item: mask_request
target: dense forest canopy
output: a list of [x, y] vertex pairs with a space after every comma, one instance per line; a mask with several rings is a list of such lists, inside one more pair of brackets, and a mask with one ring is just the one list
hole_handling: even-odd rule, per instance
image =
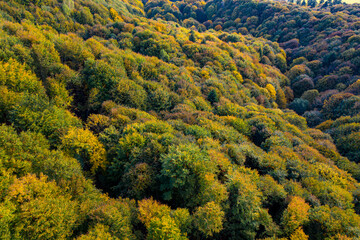
[[360, 239], [360, 5], [347, 5], [337, 1], [281, 3], [272, 1], [240, 0], [143, 0], [7, 0], [0, 3], [0, 239], [150, 239], [238, 239], [343, 240]]

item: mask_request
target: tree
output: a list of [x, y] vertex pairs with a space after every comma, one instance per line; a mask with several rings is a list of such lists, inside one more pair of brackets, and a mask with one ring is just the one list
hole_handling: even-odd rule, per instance
[[291, 200], [286, 210], [284, 211], [282, 219], [282, 224], [284, 227], [284, 231], [287, 235], [291, 235], [293, 233], [297, 235], [300, 234], [301, 236], [300, 232], [296, 234], [296, 229], [309, 221], [309, 216], [308, 218], [310, 206], [301, 198], [296, 196], [294, 196]]
[[216, 25], [214, 29], [217, 31], [221, 31], [222, 30], [222, 26], [220, 25]]
[[158, 86], [156, 90], [151, 92], [148, 96], [149, 102], [151, 106], [151, 109], [158, 111], [167, 110], [171, 105], [170, 95], [169, 95], [168, 91]]
[[163, 216], [165, 217], [158, 218], [156, 217], [151, 220], [150, 225], [148, 229], [147, 240], [187, 240], [186, 235], [182, 234], [175, 221], [171, 218], [167, 216]]
[[87, 234], [84, 234], [78, 237], [76, 240], [100, 240], [98, 239], [105, 240], [118, 240], [118, 238], [113, 236], [112, 235], [109, 231], [109, 227], [102, 224], [96, 224], [95, 226], [91, 228]]
[[304, 74], [302, 74], [294, 79], [292, 82], [292, 88], [294, 92], [295, 96], [295, 97], [299, 97], [306, 91], [314, 88], [314, 84], [312, 79], [308, 76]]
[[345, 115], [353, 116], [359, 113], [360, 111], [360, 97], [354, 95], [350, 93], [341, 93], [333, 95], [326, 101], [325, 100], [322, 111], [327, 118], [335, 119], [340, 117], [341, 116], [347, 116]]
[[339, 136], [336, 142], [337, 147], [339, 148], [339, 152], [344, 156], [348, 157], [349, 159], [358, 163], [360, 162], [360, 154], [359, 147], [358, 147], [360, 143], [360, 133], [358, 132], [354, 132], [350, 134], [343, 136]]
[[273, 85], [271, 84], [267, 84], [265, 88], [266, 88], [269, 93], [271, 98], [275, 100], [276, 98], [276, 91]]
[[[1, 87], [0, 88], [3, 93], [8, 95], [0, 99], [0, 105], [5, 105], [4, 110], [7, 111], [5, 120], [12, 123], [18, 130], [30, 130], [40, 132], [50, 139], [52, 144], [54, 143], [58, 143], [61, 132], [71, 126], [80, 126], [80, 120], [67, 110], [56, 106], [51, 102], [49, 100], [44, 92], [33, 93], [29, 90], [24, 90], [24, 92], [13, 96], [13, 99], [8, 98], [14, 94]], [[31, 89], [32, 82], [29, 80], [29, 86]], [[16, 85], [20, 87], [20, 84]]]
[[273, 134], [276, 129], [275, 123], [270, 118], [265, 115], [261, 116], [262, 115], [258, 115], [251, 118], [247, 120], [252, 129], [251, 136], [251, 138], [255, 144], [259, 146], [269, 137]]
[[144, 224], [148, 231], [147, 239], [155, 240], [157, 239], [186, 240], [186, 234], [181, 233], [180, 227], [185, 227], [188, 223], [185, 221], [189, 221], [189, 216], [187, 211], [187, 217], [180, 208], [172, 212], [169, 207], [154, 200], [151, 198], [149, 199], [144, 199], [138, 202], [139, 206], [138, 210], [139, 212], [139, 220]]
[[297, 229], [296, 229], [294, 233], [290, 236], [290, 240], [308, 240], [309, 237], [304, 233], [302, 228], [300, 227]]
[[[261, 192], [257, 188], [254, 182], [253, 183], [250, 176], [243, 172], [233, 171], [228, 176], [227, 186], [229, 190], [229, 207], [226, 212], [226, 217], [227, 221], [224, 223], [224, 227], [227, 231], [223, 235], [224, 239], [254, 239], [257, 230], [260, 224], [258, 219], [259, 213], [261, 209]], [[245, 169], [240, 169], [245, 171]]]
[[279, 54], [276, 54], [275, 62], [276, 66], [280, 69], [281, 72], [285, 72], [287, 68], [287, 64], [286, 59], [283, 54], [277, 53]]
[[196, 39], [195, 32], [192, 30], [190, 34], [189, 41], [196, 42]]
[[168, 62], [170, 59], [170, 57], [167, 52], [163, 49], [161, 49], [160, 52], [159, 58], [166, 62]]
[[6, 240], [11, 239], [12, 235], [11, 233], [12, 231], [12, 224], [15, 219], [16, 215], [15, 214], [15, 205], [10, 202], [1, 202], [0, 205], [0, 234], [2, 237], [2, 238]]
[[[124, 69], [119, 70], [115, 70], [110, 64], [103, 60], [97, 60], [89, 59], [85, 62], [85, 66], [83, 70], [84, 81], [86, 85], [84, 87], [96, 93], [96, 96], [89, 96], [94, 99], [89, 99], [90, 103], [98, 110], [100, 104], [106, 100], [110, 100], [114, 98], [114, 93], [116, 88], [119, 83], [119, 78], [125, 76], [125, 72]], [[120, 71], [123, 70], [123, 72]]]
[[360, 217], [352, 210], [344, 210], [340, 208], [336, 207], [331, 208], [326, 205], [316, 207], [310, 211], [310, 221], [308, 225], [312, 227], [307, 229], [311, 235], [322, 238], [329, 238], [334, 237], [340, 233], [349, 237], [354, 237], [358, 235], [357, 232], [360, 226], [359, 223]]
[[186, 145], [172, 146], [167, 154], [162, 155], [160, 160], [162, 164], [161, 176], [162, 180], [161, 188], [163, 192], [163, 198], [166, 200], [170, 200], [178, 206], [194, 207], [203, 201], [202, 196], [210, 189], [207, 189], [209, 182], [206, 181], [206, 174], [214, 173], [215, 169], [214, 163], [211, 162], [208, 155], [197, 146], [193, 144], [188, 144]]
[[138, 108], [143, 109], [145, 108], [145, 103], [147, 96], [147, 94], [143, 87], [135, 83], [134, 81], [122, 79], [119, 83], [116, 90], [115, 97], [115, 102], [120, 104], [124, 104], [130, 107]]
[[289, 104], [289, 108], [294, 110], [297, 114], [302, 115], [302, 114], [309, 109], [309, 104], [308, 100], [303, 99], [299, 98], [296, 98], [294, 101]]
[[78, 11], [76, 11], [74, 12], [75, 18], [80, 24], [84, 24], [93, 25], [94, 23], [94, 19], [92, 14], [89, 8], [87, 7], [83, 7]]
[[107, 128], [110, 127], [111, 121], [110, 123], [110, 118], [104, 115], [97, 114], [93, 114], [88, 117], [86, 125], [91, 131], [97, 134], [101, 133], [103, 131]]
[[10, 90], [14, 92], [20, 93], [26, 91], [30, 93], [43, 95], [45, 94], [45, 90], [41, 83], [42, 82], [37, 79], [36, 75], [26, 69], [26, 66], [17, 62], [17, 61], [13, 59], [9, 59], [9, 61], [5, 62], [0, 62], [0, 85], [6, 86]]
[[157, 201], [151, 198], [149, 199], [144, 199], [138, 202], [139, 208], [138, 207], [139, 214], [138, 218], [147, 228], [149, 227], [152, 220], [152, 219], [156, 218], [160, 219], [166, 216], [169, 216], [171, 211], [170, 207], [166, 205], [162, 204]]
[[47, 181], [47, 177], [41, 174], [39, 178], [34, 175], [28, 175], [14, 181], [14, 183], [10, 186], [8, 195], [6, 198], [7, 201], [11, 201], [16, 207], [16, 219], [13, 223], [12, 231], [14, 238], [31, 239], [47, 239], [51, 238], [58, 239], [70, 237], [78, 219], [76, 203], [71, 200], [71, 196], [58, 187], [55, 182], [51, 182]]
[[53, 43], [48, 42], [44, 42], [39, 44], [33, 45], [32, 49], [34, 53], [35, 57], [35, 63], [37, 75], [43, 80], [45, 80], [49, 73], [50, 69], [51, 66], [57, 63], [60, 63], [60, 58], [59, 53], [55, 50], [54, 45]]
[[211, 237], [215, 233], [219, 233], [223, 228], [223, 224], [225, 213], [222, 211], [220, 206], [214, 202], [209, 202], [203, 206], [197, 208], [193, 216], [194, 220], [194, 224], [195, 228], [196, 228], [207, 237]]
[[61, 148], [64, 152], [77, 159], [80, 163], [85, 171], [89, 171], [93, 174], [101, 168], [105, 169], [107, 163], [106, 158], [106, 153], [103, 145], [99, 141], [96, 136], [94, 136], [90, 130], [77, 128], [72, 128], [62, 137], [61, 144]]
[[208, 100], [209, 100], [211, 104], [213, 104], [219, 101], [219, 98], [217, 93], [216, 90], [213, 89], [213, 91], [212, 89], [208, 95]]
[[309, 126], [310, 127], [314, 127], [318, 125], [324, 121], [324, 118], [321, 112], [316, 110], [312, 111], [306, 111], [303, 115], [303, 117], [305, 117], [307, 122]]
[[[299, 76], [302, 75], [311, 75], [311, 70], [306, 66], [302, 64], [300, 65], [296, 65], [294, 66], [288, 71], [287, 75], [292, 82]], [[300, 1], [302, 0], [298, 0]]]
[[313, 104], [315, 100], [319, 95], [319, 94], [318, 90], [314, 89], [312, 90], [308, 90], [303, 93], [301, 97], [301, 98], [309, 101], [309, 104]]
[[284, 91], [280, 88], [279, 88], [276, 95], [276, 103], [278, 104], [279, 108], [286, 108], [287, 102], [287, 101]]
[[95, 227], [98, 227], [98, 224], [105, 226], [108, 232], [114, 237], [118, 239], [134, 239], [134, 236], [132, 232], [132, 227], [131, 223], [132, 219], [132, 214], [131, 209], [129, 205], [126, 200], [118, 199], [113, 199], [101, 204], [90, 212], [90, 219], [95, 223], [96, 223]]

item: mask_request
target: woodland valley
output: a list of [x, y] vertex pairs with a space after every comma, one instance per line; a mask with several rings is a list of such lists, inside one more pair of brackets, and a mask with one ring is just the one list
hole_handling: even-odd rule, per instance
[[358, 240], [360, 236], [360, 4], [348, 4], [338, 0], [290, 0], [286, 2], [258, 0], [0, 0], [0, 240], [32, 240], [63, 239], [88, 240], [281, 240]]

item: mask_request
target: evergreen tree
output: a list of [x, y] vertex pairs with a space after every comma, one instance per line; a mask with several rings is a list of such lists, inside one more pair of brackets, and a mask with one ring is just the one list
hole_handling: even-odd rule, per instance
[[195, 32], [192, 30], [190, 34], [189, 41], [196, 42], [197, 40], [196, 35], [195, 37]]
[[213, 89], [213, 91], [212, 89], [208, 95], [208, 99], [212, 104], [218, 102], [219, 100], [218, 94], [217, 94], [216, 90]]

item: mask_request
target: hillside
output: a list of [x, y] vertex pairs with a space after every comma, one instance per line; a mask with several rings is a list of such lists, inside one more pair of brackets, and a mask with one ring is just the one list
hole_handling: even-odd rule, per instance
[[[228, 1], [212, 0], [203, 5], [198, 2], [187, 3], [179, 2], [174, 3], [179, 10], [178, 15], [182, 22], [195, 26], [199, 29], [221, 29], [229, 33], [238, 33], [260, 37], [275, 41], [286, 51], [288, 67], [279, 68], [288, 76], [293, 93], [287, 95], [288, 100], [294, 101], [289, 107], [305, 117], [312, 127], [324, 121], [329, 117], [333, 118], [349, 114], [349, 112], [340, 112], [334, 116], [325, 108], [327, 100], [333, 95], [338, 94], [338, 98], [348, 91], [347, 87], [357, 81], [360, 75], [359, 46], [359, 32], [360, 14], [358, 5], [335, 5], [325, 8], [312, 8], [291, 4], [285, 5], [278, 2], [236, 1]], [[157, 6], [166, 1], [157, 1], [157, 5], [150, 1], [145, 7], [149, 17], [167, 19], [171, 13], [166, 11], [156, 12]], [[276, 62], [276, 56], [272, 55], [268, 47], [261, 49], [261, 63]], [[360, 112], [354, 105], [347, 108], [353, 108], [350, 115], [355, 115]], [[198, 8], [194, 12], [190, 10]], [[358, 102], [357, 98], [353, 102]]]
[[120, 0], [0, 0], [0, 239], [157, 239], [335, 239], [360, 239], [360, 168], [359, 164], [360, 62], [360, 6], [337, 5], [316, 9], [289, 4], [248, 0], [171, 1], [163, 0], [136, 1]]

